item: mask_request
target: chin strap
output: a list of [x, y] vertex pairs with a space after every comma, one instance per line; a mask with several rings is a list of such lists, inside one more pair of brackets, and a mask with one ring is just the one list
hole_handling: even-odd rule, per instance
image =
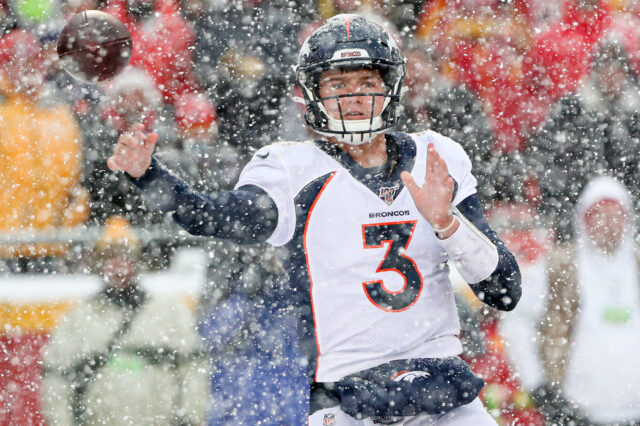
[[384, 129], [376, 132], [364, 133], [328, 133], [313, 129], [317, 133], [322, 136], [329, 138], [335, 138], [338, 142], [343, 143], [350, 145], [356, 146], [361, 145], [370, 141], [376, 137], [379, 134], [383, 133]]

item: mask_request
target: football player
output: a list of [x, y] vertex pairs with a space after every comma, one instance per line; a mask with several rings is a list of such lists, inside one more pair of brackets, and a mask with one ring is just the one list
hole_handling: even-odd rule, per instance
[[304, 42], [295, 73], [306, 104], [306, 122], [320, 137], [313, 141], [276, 143], [259, 149], [244, 169], [233, 192], [197, 193], [161, 165], [151, 154], [158, 135], [145, 133], [139, 125], [120, 137], [108, 165], [112, 170], [125, 170], [147, 198], [193, 234], [229, 239], [241, 243], [268, 242], [275, 246], [288, 275], [293, 304], [297, 309], [301, 349], [307, 354], [311, 385], [309, 425], [405, 424], [474, 425], [496, 424], [477, 398], [483, 383], [460, 358], [459, 324], [447, 265], [452, 263], [482, 301], [499, 310], [513, 310], [521, 296], [520, 273], [514, 257], [487, 224], [476, 195], [476, 180], [471, 172], [471, 162], [459, 144], [435, 132], [408, 134], [390, 132], [400, 114], [399, 104], [405, 65], [397, 46], [385, 30], [357, 15], [340, 15], [330, 19]]

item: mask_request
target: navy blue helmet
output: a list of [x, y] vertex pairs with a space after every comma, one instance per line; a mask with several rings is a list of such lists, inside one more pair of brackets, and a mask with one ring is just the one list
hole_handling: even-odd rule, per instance
[[[391, 35], [380, 26], [367, 20], [362, 16], [350, 14], [342, 14], [332, 18], [310, 35], [301, 48], [296, 69], [296, 80], [302, 91], [307, 111], [305, 117], [307, 124], [315, 131], [324, 136], [337, 138], [340, 142], [357, 145], [370, 141], [373, 137], [396, 124], [400, 113], [400, 98], [402, 81], [405, 74], [405, 64], [398, 47]], [[385, 82], [384, 107], [381, 113], [368, 119], [358, 120], [345, 120], [341, 113], [340, 118], [330, 117], [323, 104], [324, 99], [319, 96], [318, 83], [323, 72], [331, 69], [369, 69], [378, 70]], [[353, 96], [367, 96], [372, 97], [374, 104], [381, 94], [360, 93], [334, 96], [329, 99]]]

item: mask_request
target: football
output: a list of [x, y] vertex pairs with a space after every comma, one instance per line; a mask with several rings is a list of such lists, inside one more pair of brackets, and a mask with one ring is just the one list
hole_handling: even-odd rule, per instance
[[132, 42], [131, 35], [123, 23], [113, 16], [104, 12], [95, 10], [87, 10], [73, 16], [66, 24], [60, 34], [57, 46], [57, 52], [63, 68], [74, 77], [83, 81], [91, 83], [103, 82], [115, 76], [126, 67], [130, 59], [132, 51]]

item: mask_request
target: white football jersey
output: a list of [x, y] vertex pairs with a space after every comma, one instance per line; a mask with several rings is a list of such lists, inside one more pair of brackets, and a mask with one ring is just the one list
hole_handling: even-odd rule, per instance
[[301, 307], [301, 346], [310, 358], [310, 371], [317, 382], [336, 381], [345, 376], [396, 359], [452, 356], [460, 353], [462, 349], [458, 336], [460, 330], [447, 263], [448, 258], [429, 224], [418, 211], [409, 193], [400, 180], [400, 173], [407, 169], [420, 185], [425, 178], [428, 143], [432, 142], [456, 183], [453, 206], [476, 192], [476, 180], [471, 173], [471, 162], [460, 145], [434, 131], [410, 135], [399, 133], [388, 135], [396, 141], [398, 162], [391, 177], [371, 176], [350, 157], [325, 141], [277, 143], [260, 149], [243, 171], [236, 187], [255, 185], [267, 192], [278, 208], [278, 224], [268, 242], [279, 248], [278, 253], [289, 274], [292, 289]]

